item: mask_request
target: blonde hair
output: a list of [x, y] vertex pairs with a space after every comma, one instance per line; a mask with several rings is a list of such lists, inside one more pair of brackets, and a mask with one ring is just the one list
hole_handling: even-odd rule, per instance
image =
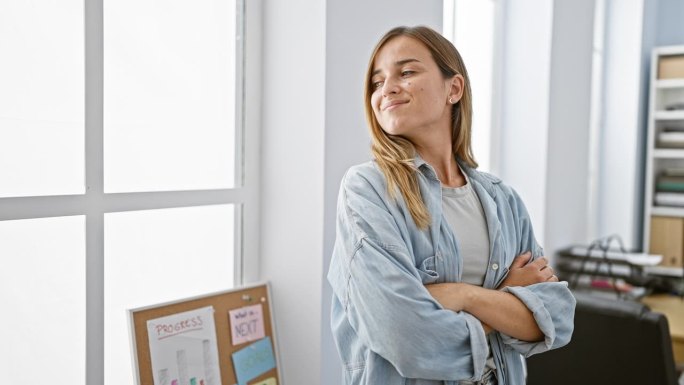
[[419, 228], [426, 229], [430, 224], [431, 219], [420, 192], [417, 171], [414, 164], [415, 148], [409, 140], [399, 136], [387, 134], [382, 128], [375, 117], [371, 103], [371, 97], [374, 91], [371, 80], [375, 58], [379, 50], [391, 39], [401, 36], [410, 37], [422, 43], [430, 52], [445, 79], [460, 74], [464, 79], [464, 88], [461, 100], [452, 106], [452, 153], [468, 166], [476, 168], [477, 164], [472, 153], [471, 141], [472, 99], [468, 75], [461, 56], [453, 45], [436, 31], [424, 26], [415, 27], [397, 27], [386, 33], [375, 46], [369, 62], [366, 76], [364, 97], [365, 103], [365, 112], [372, 140], [371, 150], [376, 161], [387, 181], [388, 194], [396, 199], [396, 188], [400, 191], [407, 205], [412, 218]]

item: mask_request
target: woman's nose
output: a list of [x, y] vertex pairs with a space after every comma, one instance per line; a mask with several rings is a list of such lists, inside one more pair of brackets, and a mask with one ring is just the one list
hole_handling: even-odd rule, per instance
[[384, 97], [385, 96], [395, 94], [399, 92], [399, 82], [395, 79], [391, 78], [387, 78], [383, 83], [382, 92]]

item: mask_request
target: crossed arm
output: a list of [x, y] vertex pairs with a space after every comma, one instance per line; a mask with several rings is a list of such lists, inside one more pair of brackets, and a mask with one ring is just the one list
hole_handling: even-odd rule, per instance
[[521, 340], [530, 341], [541, 341], [544, 337], [529, 309], [515, 295], [499, 290], [509, 286], [526, 286], [543, 282], [557, 282], [558, 278], [553, 273], [553, 269], [549, 266], [546, 258], [542, 257], [528, 264], [532, 254], [528, 252], [516, 257], [509, 269], [507, 277], [497, 289], [488, 289], [464, 283], [444, 283], [428, 285], [426, 287], [430, 293], [444, 308], [456, 311], [465, 311], [473, 315], [481, 321], [486, 333], [496, 330]]

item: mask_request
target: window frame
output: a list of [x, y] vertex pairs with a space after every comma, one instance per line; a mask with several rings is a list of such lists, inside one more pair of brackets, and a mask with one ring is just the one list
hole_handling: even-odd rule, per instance
[[104, 193], [103, 92], [104, 65], [103, 56], [103, 0], [84, 1], [85, 102], [85, 194], [55, 195], [0, 198], [0, 221], [81, 215], [85, 215], [86, 263], [86, 315], [85, 384], [104, 384], [104, 338], [105, 334], [104, 303], [104, 217], [106, 213], [226, 204], [234, 204], [235, 210], [234, 285], [239, 286], [259, 279], [259, 152], [260, 127], [261, 57], [261, 0], [235, 0], [237, 9], [236, 106], [236, 136], [235, 140], [236, 180], [234, 188], [224, 189], [116, 193]]

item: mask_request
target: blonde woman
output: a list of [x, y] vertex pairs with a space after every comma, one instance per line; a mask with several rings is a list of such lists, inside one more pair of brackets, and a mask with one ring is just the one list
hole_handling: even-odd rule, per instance
[[365, 109], [372, 140], [373, 161], [350, 168], [342, 181], [337, 210], [337, 237], [328, 277], [333, 289], [332, 330], [345, 368], [342, 383], [358, 385], [449, 384], [525, 384], [523, 357], [567, 345], [572, 335], [575, 301], [565, 282], [559, 282], [534, 237], [528, 213], [518, 194], [495, 176], [478, 171], [471, 149], [471, 95], [467, 73], [456, 47], [428, 27], [399, 27], [388, 32], [377, 44], [370, 59], [365, 86]]

